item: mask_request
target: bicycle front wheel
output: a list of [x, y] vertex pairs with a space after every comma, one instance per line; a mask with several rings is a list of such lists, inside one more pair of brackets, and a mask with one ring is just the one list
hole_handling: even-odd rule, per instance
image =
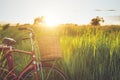
[[[63, 72], [62, 71], [51, 64], [49, 63], [50, 64], [46, 63], [48, 64], [44, 63], [46, 64], [39, 65], [39, 69], [41, 70], [38, 70], [38, 76], [39, 80], [67, 80], [67, 78]], [[30, 69], [22, 76], [21, 80], [35, 80], [34, 75], [34, 69], [32, 69], [34, 68]]]

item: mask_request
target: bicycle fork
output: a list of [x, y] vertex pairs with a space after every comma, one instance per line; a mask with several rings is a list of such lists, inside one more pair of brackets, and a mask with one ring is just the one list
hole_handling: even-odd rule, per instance
[[38, 66], [37, 65], [36, 58], [34, 57], [36, 57], [33, 51], [32, 59], [33, 57], [33, 61], [34, 73], [35, 80], [38, 80], [38, 73], [37, 68]]
[[34, 73], [35, 80], [38, 80], [38, 76], [37, 65], [36, 56], [34, 50], [34, 42], [33, 37], [34, 37], [32, 33], [30, 33], [30, 37], [32, 48], [32, 57], [33, 61]]

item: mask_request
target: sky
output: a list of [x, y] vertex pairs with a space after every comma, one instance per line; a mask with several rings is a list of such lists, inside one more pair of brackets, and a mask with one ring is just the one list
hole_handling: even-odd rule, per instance
[[0, 22], [9, 21], [7, 22], [20, 23], [33, 23], [34, 19], [35, 18], [41, 16], [45, 16], [47, 22], [53, 24], [71, 23], [80, 24], [86, 24], [90, 23], [90, 20], [95, 17], [98, 16], [103, 17], [105, 20], [105, 24], [120, 24], [120, 0], [0, 0]]

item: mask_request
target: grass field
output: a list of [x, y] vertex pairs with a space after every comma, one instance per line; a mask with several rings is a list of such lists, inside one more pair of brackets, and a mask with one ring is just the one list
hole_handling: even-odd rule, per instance
[[[57, 64], [68, 76], [70, 80], [119, 80], [120, 78], [120, 35], [120, 26], [110, 25], [112, 26], [99, 26], [93, 27], [95, 26], [91, 26], [85, 25], [87, 26], [80, 26], [74, 25], [70, 24], [72, 25], [61, 25], [58, 27], [54, 29], [51, 29], [36, 27], [31, 26], [35, 31], [37, 39], [39, 36], [50, 35], [56, 35], [60, 36], [60, 40], [63, 57]], [[25, 44], [26, 42], [20, 40], [24, 37], [22, 36], [27, 36], [26, 32], [21, 32], [16, 29], [21, 26], [13, 26], [15, 27], [10, 27], [4, 30], [3, 31], [1, 27], [0, 30], [0, 41], [4, 36], [15, 38], [13, 39], [17, 40], [17, 45], [16, 43], [15, 47], [20, 48], [26, 50], [30, 50], [30, 46], [28, 41], [27, 44]], [[17, 61], [16, 69], [19, 71], [27, 62], [30, 58], [25, 56], [23, 59]], [[23, 55], [15, 55], [16, 60], [17, 59]]]

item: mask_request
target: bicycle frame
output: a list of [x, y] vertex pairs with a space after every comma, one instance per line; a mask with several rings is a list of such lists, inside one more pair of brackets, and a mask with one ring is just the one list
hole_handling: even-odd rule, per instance
[[[11, 46], [13, 44], [9, 45], [6, 44], [0, 45], [0, 51], [3, 51], [4, 53], [5, 59], [7, 59], [7, 66], [8, 70], [4, 69], [4, 67], [0, 67], [1, 71], [5, 71], [5, 76], [6, 74], [9, 75], [4, 77], [3, 75], [3, 78], [8, 78], [8, 80], [10, 76], [10, 80], [12, 77], [12, 80], [19, 80], [23, 79], [25, 79], [23, 78], [27, 76], [24, 74], [30, 73], [28, 72], [32, 70], [34, 74], [33, 75], [34, 80], [38, 80], [38, 72], [39, 68], [40, 68], [42, 72], [42, 68], [50, 68], [49, 75], [52, 69], [58, 73], [58, 77], [60, 75], [62, 79], [66, 80], [67, 78], [61, 70], [57, 69], [54, 64], [48, 63], [48, 61], [40, 60], [39, 63], [37, 62], [36, 57], [34, 50], [34, 34], [32, 29], [21, 29], [24, 30], [29, 30], [30, 32], [30, 38], [29, 38], [31, 42], [32, 47], [31, 51], [27, 51], [16, 49]], [[26, 54], [31, 56], [31, 59], [28, 63], [24, 68], [17, 76], [17, 73], [15, 71], [14, 60], [13, 56], [15, 52], [20, 52], [18, 53]], [[48, 79], [48, 78], [49, 77], [45, 78]], [[8, 40], [10, 39], [5, 39]]]
[[[37, 64], [35, 56], [35, 53], [33, 52], [29, 52], [21, 50], [14, 49], [10, 50], [10, 48], [8, 51], [8, 47], [5, 51], [7, 51], [6, 56], [8, 67], [8, 71], [12, 73], [13, 75], [14, 73], [14, 78], [15, 76], [16, 80], [19, 80], [26, 71], [30, 68], [32, 68], [31, 64], [33, 64], [34, 70], [35, 80], [38, 80], [37, 68]], [[17, 76], [15, 72], [14, 61], [13, 56], [14, 52], [18, 52], [23, 53], [29, 55], [33, 56], [32, 57], [32, 61], [31, 59], [30, 61], [25, 67], [19, 74], [17, 78]]]
[[[38, 80], [37, 64], [36, 58], [34, 50], [34, 42], [33, 37], [34, 39], [33, 30], [29, 28], [21, 28], [21, 30], [29, 30], [30, 32], [30, 38], [32, 49], [32, 51], [30, 52], [21, 50], [15, 49], [11, 46], [4, 46], [4, 44], [1, 48], [2, 50], [3, 48], [5, 52], [5, 56], [7, 60], [8, 68], [8, 72], [12, 73], [13, 75], [14, 73], [15, 80], [19, 80], [22, 76], [28, 69], [33, 67], [34, 68], [34, 72], [35, 80]], [[31, 55], [32, 57], [32, 59], [26, 66], [19, 74], [18, 76], [16, 75], [15, 70], [14, 64], [14, 60], [13, 56], [14, 52], [19, 52], [25, 54]], [[30, 65], [33, 64], [33, 66]]]

